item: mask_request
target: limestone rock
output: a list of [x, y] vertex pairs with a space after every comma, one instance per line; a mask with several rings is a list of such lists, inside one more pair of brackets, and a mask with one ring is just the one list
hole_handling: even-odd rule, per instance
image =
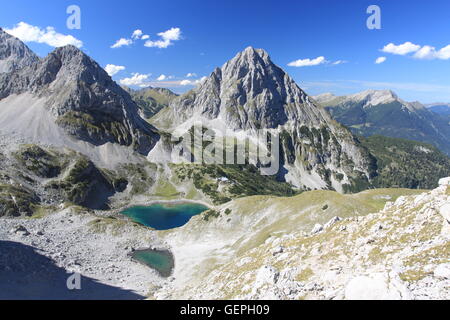
[[31, 65], [39, 60], [38, 56], [33, 53], [25, 44], [18, 39], [10, 35], [4, 31], [0, 27], [0, 73], [7, 73], [23, 68], [23, 67]]
[[16, 234], [24, 236], [27, 236], [31, 234], [29, 232], [24, 226], [20, 225], [18, 226], [16, 226], [10, 230], [10, 233]]
[[[147, 155], [159, 139], [156, 129], [143, 120], [139, 115], [138, 107], [127, 92], [117, 85], [106, 72], [93, 60], [76, 47], [70, 45], [63, 47], [57, 48], [42, 60], [29, 58], [22, 68], [15, 68], [9, 73], [0, 73], [0, 100], [15, 95], [23, 98], [24, 102], [39, 99], [53, 119], [46, 119], [46, 121], [55, 123], [70, 136], [97, 146], [105, 144], [109, 142], [132, 147], [141, 154]], [[11, 40], [3, 35], [0, 39], [0, 46]]]
[[335, 189], [339, 191], [354, 187], [353, 178], [367, 182], [375, 174], [373, 170], [373, 160], [365, 149], [361, 148], [350, 132], [331, 119], [328, 113], [304, 92], [287, 73], [273, 63], [266, 51], [249, 47], [224, 64], [222, 68], [218, 68], [196, 88], [173, 100], [168, 108], [156, 117], [155, 123], [166, 124], [168, 130], [190, 129], [194, 123], [201, 121], [204, 126], [216, 129], [223, 128], [236, 132], [244, 132], [250, 136], [255, 136], [257, 131], [261, 129], [276, 131], [280, 136], [281, 156], [278, 160], [285, 169], [278, 172], [287, 181], [299, 187], [307, 187], [313, 189]]
[[439, 278], [450, 279], [450, 263], [445, 263], [447, 264], [442, 264], [437, 267], [434, 271], [434, 276]]
[[311, 231], [311, 235], [313, 235], [318, 233], [324, 230], [324, 227], [320, 224], [316, 224]]
[[349, 281], [345, 288], [345, 296], [346, 300], [399, 300], [402, 298], [399, 290], [389, 285], [387, 281], [387, 276], [383, 274], [376, 274], [368, 276], [360, 276], [356, 277]]
[[439, 208], [439, 213], [441, 214], [448, 224], [450, 224], [450, 202], [446, 203]]
[[340, 217], [337, 216], [333, 218], [324, 225], [324, 229], [328, 229], [329, 228], [338, 222], [342, 220]]
[[442, 186], [450, 186], [450, 177], [445, 177], [447, 178], [443, 178], [439, 180], [439, 185]]

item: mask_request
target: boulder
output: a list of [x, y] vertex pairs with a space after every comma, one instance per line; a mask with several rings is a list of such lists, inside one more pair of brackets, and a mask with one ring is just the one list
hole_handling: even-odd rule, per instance
[[322, 225], [320, 224], [316, 224], [311, 231], [312, 236], [313, 235], [319, 233], [324, 229]]
[[272, 250], [272, 254], [273, 256], [283, 253], [284, 249], [282, 246], [279, 246], [277, 247]]
[[439, 208], [439, 212], [447, 222], [448, 223], [450, 224], [450, 203], [445, 203], [444, 205]]
[[442, 186], [450, 186], [450, 177], [445, 177], [447, 178], [443, 178], [439, 180], [439, 185]]
[[271, 266], [264, 266], [258, 270], [256, 276], [254, 288], [259, 288], [264, 285], [268, 284], [269, 285], [275, 285], [277, 282], [279, 277], [279, 273], [276, 269]]
[[30, 234], [26, 228], [24, 226], [20, 225], [18, 226], [16, 226], [10, 230], [10, 233], [18, 234], [24, 236], [26, 236], [30, 235]]
[[382, 274], [375, 274], [368, 276], [358, 276], [350, 280], [347, 284], [345, 288], [345, 300], [398, 300], [402, 299], [402, 295], [400, 291], [393, 286], [389, 284], [387, 275]]
[[447, 264], [442, 264], [437, 267], [436, 268], [434, 271], [434, 276], [440, 278], [446, 279], [450, 279], [450, 263], [445, 263]]
[[337, 216], [333, 218], [328, 222], [324, 225], [324, 229], [326, 229], [332, 226], [338, 222], [342, 220], [340, 217]]

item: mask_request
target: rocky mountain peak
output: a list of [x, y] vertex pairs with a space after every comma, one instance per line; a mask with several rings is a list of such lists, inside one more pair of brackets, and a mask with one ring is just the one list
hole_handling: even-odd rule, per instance
[[399, 100], [399, 98], [393, 91], [389, 90], [368, 90], [352, 95], [351, 94], [348, 98], [351, 100], [355, 101], [365, 101], [366, 106], [370, 105], [375, 106], [380, 104], [387, 103], [394, 101]]
[[[89, 85], [96, 83], [105, 86], [111, 86], [118, 87], [111, 78], [101, 66], [77, 47], [70, 45], [62, 47], [56, 49], [45, 58], [40, 68], [41, 72], [49, 72], [55, 77], [57, 76], [63, 78], [67, 81], [81, 81]], [[62, 73], [59, 76], [58, 73]]]
[[[251, 136], [261, 129], [278, 131], [283, 137], [280, 164], [286, 168], [280, 171], [280, 179], [284, 179], [299, 187], [322, 189], [327, 188], [340, 190], [351, 188], [355, 174], [359, 175], [358, 179], [365, 182], [371, 175], [371, 160], [366, 151], [359, 147], [351, 133], [332, 120], [327, 112], [304, 92], [286, 72], [272, 62], [265, 50], [248, 47], [215, 71], [196, 88], [173, 100], [168, 107], [152, 119], [152, 123], [170, 131], [189, 129], [194, 124], [201, 120], [204, 126], [212, 128], [220, 127], [232, 131], [245, 131], [247, 135]], [[353, 162], [351, 169], [343, 160]]]
[[225, 79], [239, 79], [251, 77], [262, 79], [267, 76], [274, 73], [280, 73], [281, 69], [275, 66], [271, 60], [267, 52], [262, 49], [256, 49], [252, 47], [248, 47], [243, 51], [238, 54], [224, 65], [221, 70]]
[[158, 138], [156, 130], [139, 116], [138, 107], [127, 92], [114, 82], [101, 66], [75, 46], [68, 45], [56, 49], [43, 59], [38, 60], [27, 66], [9, 73], [0, 74], [0, 100], [9, 96], [27, 94], [40, 99], [45, 106], [45, 110], [50, 112], [55, 119], [48, 119], [55, 122], [71, 136], [95, 145], [102, 145], [109, 142], [132, 147], [140, 153], [145, 155], [152, 149]]
[[29, 65], [33, 64], [39, 60], [38, 56], [33, 53], [25, 44], [18, 39], [9, 34], [0, 28], [0, 73], [8, 73], [22, 68]]
[[252, 47], [247, 47], [246, 49], [240, 52], [232, 59], [225, 64], [224, 67], [238, 65], [245, 65], [249, 67], [258, 65], [259, 64], [266, 66], [272, 63], [268, 54], [265, 50], [261, 49], [256, 49]]
[[329, 101], [333, 100], [338, 97], [332, 93], [328, 92], [327, 93], [323, 93], [313, 97], [318, 103], [328, 102]]
[[[313, 123], [317, 126], [326, 116], [319, 107], [312, 105], [308, 97], [284, 71], [272, 62], [267, 52], [261, 49], [256, 49], [248, 47], [222, 66], [222, 68], [218, 68], [196, 89], [173, 101], [173, 108], [179, 111], [187, 112], [185, 119], [194, 115], [212, 119], [219, 117], [225, 121], [227, 125], [233, 129], [244, 129], [275, 128], [288, 122], [301, 120], [309, 124]], [[308, 107], [313, 109], [307, 112]], [[307, 107], [302, 107], [306, 103]]]

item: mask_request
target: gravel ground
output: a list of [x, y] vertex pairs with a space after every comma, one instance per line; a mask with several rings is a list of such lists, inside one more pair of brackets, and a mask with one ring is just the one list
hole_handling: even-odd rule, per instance
[[[0, 299], [144, 299], [148, 293], [170, 281], [162, 278], [152, 269], [131, 260], [129, 255], [133, 250], [152, 247], [166, 249], [165, 245], [159, 241], [153, 231], [123, 220], [101, 218], [92, 214], [80, 212], [74, 208], [68, 208], [39, 219], [2, 219], [0, 226]], [[67, 279], [72, 275], [71, 271], [81, 273], [81, 290], [68, 290], [66, 285]]]

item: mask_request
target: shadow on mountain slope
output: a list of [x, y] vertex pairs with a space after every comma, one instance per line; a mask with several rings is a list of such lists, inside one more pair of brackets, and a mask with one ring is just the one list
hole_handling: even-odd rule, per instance
[[0, 300], [18, 299], [23, 300], [124, 300], [132, 300], [143, 299], [144, 297], [131, 291], [120, 288], [102, 284], [93, 279], [81, 275], [81, 290], [77, 290], [71, 291], [67, 289], [66, 284], [68, 277], [72, 275], [64, 269], [59, 267], [50, 259], [44, 256], [32, 247], [19, 243], [7, 241], [0, 241]]

